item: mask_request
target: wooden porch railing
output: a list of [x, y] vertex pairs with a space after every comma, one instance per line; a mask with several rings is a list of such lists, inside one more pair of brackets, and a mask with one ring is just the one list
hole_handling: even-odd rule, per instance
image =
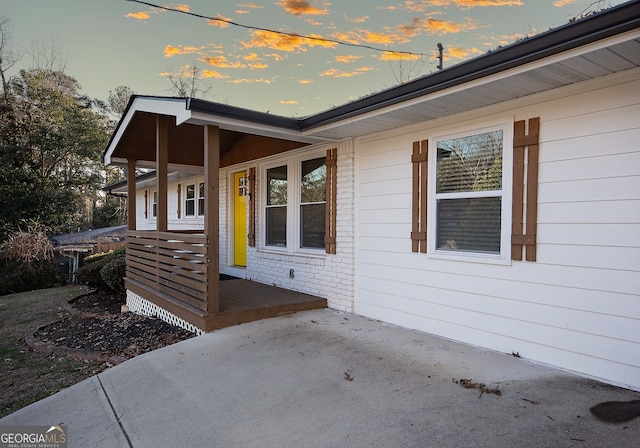
[[126, 255], [127, 277], [140, 283], [150, 288], [203, 311], [207, 311], [207, 245], [205, 236], [179, 232], [137, 231], [127, 231], [127, 244]]

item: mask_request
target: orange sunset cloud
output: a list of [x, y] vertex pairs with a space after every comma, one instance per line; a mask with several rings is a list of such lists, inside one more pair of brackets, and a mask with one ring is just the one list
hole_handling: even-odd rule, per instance
[[312, 6], [308, 1], [304, 0], [282, 0], [276, 4], [282, 7], [286, 11], [296, 16], [305, 15], [326, 15], [329, 13], [327, 9], [323, 9]]
[[472, 20], [467, 18], [465, 22], [460, 23], [438, 20], [439, 19], [428, 18], [423, 23], [424, 30], [429, 34], [436, 34], [441, 35], [451, 33], [459, 33], [465, 31], [473, 30], [477, 28], [477, 25]]
[[[128, 18], [133, 18], [139, 20], [148, 20], [152, 14], [156, 14], [161, 13], [166, 11], [158, 8], [153, 8], [149, 11], [141, 11], [133, 13], [129, 13], [124, 16]], [[173, 9], [184, 12], [190, 12], [190, 7], [186, 4], [178, 4], [174, 5], [167, 6]]]
[[257, 83], [270, 84], [274, 81], [271, 79], [260, 78], [258, 79], [238, 78], [227, 82], [234, 84], [248, 84]]
[[366, 22], [369, 18], [369, 16], [355, 17], [352, 18], [348, 17], [345, 13], [344, 17], [348, 22], [355, 23], [362, 23]]
[[171, 45], [167, 45], [164, 50], [164, 58], [170, 58], [176, 55], [180, 55], [189, 54], [199, 53], [204, 47], [181, 46], [177, 47]]
[[398, 61], [417, 60], [422, 56], [416, 54], [400, 53], [396, 52], [386, 51], [381, 54], [377, 59], [383, 61]]
[[190, 6], [187, 4], [179, 4], [175, 6], [171, 6], [171, 7], [180, 11], [186, 12], [190, 12]]
[[349, 63], [361, 58], [362, 58], [362, 56], [350, 55], [341, 55], [335, 57], [336, 62], [347, 63]]
[[[480, 54], [483, 52], [475, 47], [468, 49], [452, 46], [454, 47], [445, 47], [443, 54], [445, 60], [460, 59], [465, 59], [475, 54]], [[437, 54], [438, 53], [434, 52], [434, 59], [437, 58]]]
[[429, 6], [447, 6], [454, 4], [461, 9], [470, 9], [476, 7], [484, 7], [507, 6], [522, 6], [524, 3], [520, 0], [431, 0], [427, 2]]
[[200, 71], [200, 78], [207, 79], [207, 78], [224, 79], [229, 78], [229, 76], [228, 75], [224, 75], [217, 71], [215, 70], [205, 69]]
[[355, 76], [363, 74], [374, 69], [371, 67], [361, 67], [351, 71], [343, 71], [333, 68], [327, 70], [319, 74], [320, 76], [324, 77], [326, 76], [338, 78], [346, 78]]
[[[256, 30], [251, 33], [252, 38], [250, 42], [241, 42], [245, 48], [262, 48], [266, 47], [271, 49], [290, 52], [297, 51], [306, 51], [305, 46], [312, 47], [318, 46], [330, 48], [334, 48], [337, 44], [336, 43], [313, 39], [295, 35], [288, 35], [271, 32], [270, 31]], [[321, 35], [309, 35], [312, 37], [323, 39]]]
[[215, 19], [211, 19], [207, 20], [207, 23], [212, 26], [215, 26], [221, 28], [226, 28], [230, 26], [229, 21], [230, 23], [231, 19], [218, 14]]
[[246, 65], [240, 61], [234, 62], [227, 60], [225, 56], [221, 55], [218, 56], [210, 56], [201, 58], [201, 62], [202, 61], [209, 65], [220, 68], [230, 68], [239, 69], [246, 68]]
[[139, 12], [126, 14], [125, 17], [132, 18], [139, 20], [147, 20], [150, 18], [150, 14], [146, 12], [142, 11]]

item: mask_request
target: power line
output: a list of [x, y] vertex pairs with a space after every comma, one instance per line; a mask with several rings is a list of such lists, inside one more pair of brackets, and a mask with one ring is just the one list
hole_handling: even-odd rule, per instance
[[430, 55], [406, 51], [387, 50], [367, 45], [351, 43], [344, 41], [316, 36], [304, 35], [248, 25], [235, 22], [230, 20], [217, 17], [212, 17], [165, 6], [162, 6], [139, 0], [125, 0], [127, 1], [141, 4], [167, 11], [176, 12], [207, 20], [223, 22], [229, 25], [251, 30], [267, 32], [285, 36], [337, 44], [346, 46], [362, 48], [380, 52], [403, 54], [421, 57], [430, 57]]

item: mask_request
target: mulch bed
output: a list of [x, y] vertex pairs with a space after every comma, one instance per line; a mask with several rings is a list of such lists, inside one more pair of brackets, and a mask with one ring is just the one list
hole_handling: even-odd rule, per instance
[[64, 304], [66, 309], [71, 312], [71, 316], [42, 327], [26, 337], [27, 344], [35, 350], [83, 359], [92, 359], [110, 362], [116, 364], [126, 359], [193, 337], [194, 334], [153, 317], [141, 316], [130, 312], [122, 313], [121, 306], [125, 303], [122, 295], [106, 294], [102, 292], [94, 292], [79, 297]]

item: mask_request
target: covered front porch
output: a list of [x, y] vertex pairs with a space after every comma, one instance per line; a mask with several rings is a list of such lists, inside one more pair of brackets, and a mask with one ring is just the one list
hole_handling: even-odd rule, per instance
[[[260, 133], [247, 129], [223, 129], [219, 123], [209, 123], [199, 120], [185, 120], [185, 99], [157, 99], [134, 96], [105, 155], [105, 162], [126, 165], [127, 171], [128, 220], [125, 287], [127, 291], [127, 302], [132, 310], [159, 316], [165, 320], [199, 333], [293, 312], [327, 307], [326, 299], [243, 279], [220, 276], [220, 227], [219, 172], [220, 168], [303, 147], [311, 143], [303, 139], [283, 138], [264, 129]], [[169, 176], [182, 173], [202, 173], [204, 178], [203, 224], [201, 228], [179, 229], [171, 228], [168, 183]], [[150, 202], [145, 196], [144, 216], [153, 213], [156, 230], [138, 229], [136, 217], [142, 214], [136, 206], [138, 168], [154, 169], [155, 173], [153, 211], [146, 209]], [[255, 230], [250, 219], [246, 233], [246, 246], [255, 246]], [[249, 191], [249, 215], [255, 215], [255, 196]]]
[[[147, 314], [159, 314], [171, 321], [177, 318], [203, 332], [300, 311], [327, 307], [326, 299], [298, 292], [247, 280], [214, 273], [213, 279], [207, 276], [209, 260], [205, 235], [174, 232], [138, 231], [127, 231], [127, 274], [124, 287], [139, 301], [133, 305]], [[218, 294], [210, 294], [212, 288]]]

